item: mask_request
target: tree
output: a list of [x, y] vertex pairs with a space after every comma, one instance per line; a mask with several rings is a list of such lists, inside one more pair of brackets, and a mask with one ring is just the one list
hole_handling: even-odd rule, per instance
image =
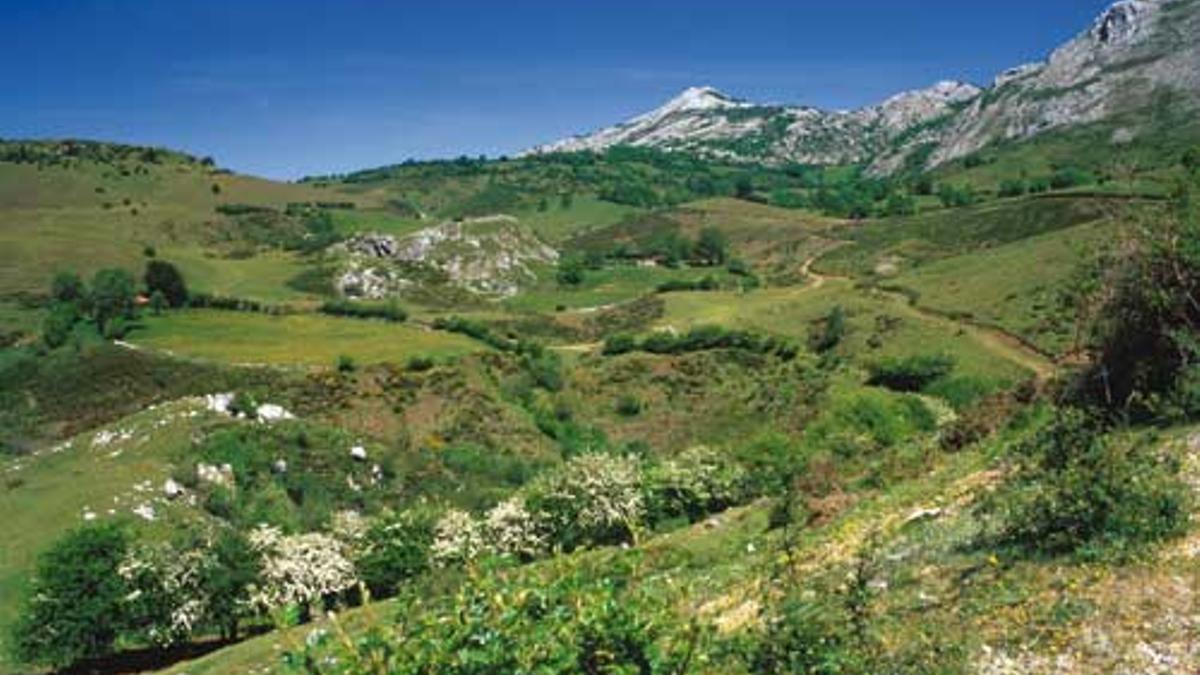
[[828, 352], [838, 346], [844, 338], [847, 332], [845, 318], [845, 311], [841, 305], [836, 305], [824, 319], [820, 331], [812, 333], [809, 338], [810, 346], [815, 352], [822, 353]]
[[55, 303], [43, 321], [43, 340], [47, 347], [53, 349], [65, 344], [79, 318], [79, 312], [77, 307], [74, 303], [60, 301]]
[[902, 192], [894, 192], [889, 195], [884, 207], [885, 216], [894, 217], [912, 215], [916, 213], [916, 200], [911, 196]]
[[752, 178], [748, 175], [742, 175], [737, 178], [735, 185], [735, 196], [739, 199], [748, 199], [754, 196], [754, 187]]
[[187, 302], [188, 292], [182, 275], [174, 265], [168, 262], [156, 259], [147, 261], [144, 277], [145, 285], [149, 293], [161, 292], [171, 307], [181, 307]]
[[162, 291], [157, 289], [152, 292], [149, 302], [149, 305], [154, 315], [159, 316], [169, 305]]
[[374, 597], [388, 597], [394, 594], [401, 583], [428, 569], [430, 548], [434, 538], [435, 523], [431, 513], [423, 511], [408, 511], [378, 519], [367, 531], [362, 552], [355, 562], [363, 580]]
[[724, 263], [727, 258], [727, 244], [726, 239], [722, 232], [715, 227], [709, 226], [701, 230], [693, 252], [696, 258], [708, 265], [719, 265]]
[[135, 285], [132, 276], [124, 270], [115, 268], [99, 270], [93, 278], [91, 296], [93, 316], [102, 333], [113, 320], [125, 318], [132, 318], [134, 309]]
[[214, 564], [207, 568], [202, 585], [206, 589], [209, 614], [213, 623], [217, 625], [223, 638], [229, 640], [237, 639], [240, 620], [251, 612], [250, 588], [258, 580], [261, 570], [261, 560], [246, 538], [237, 530], [226, 530], [218, 535], [212, 546]]
[[585, 276], [584, 262], [577, 257], [573, 256], [560, 258], [557, 273], [557, 280], [560, 285], [567, 286], [578, 286], [583, 283]]
[[1173, 212], [1138, 223], [1111, 254], [1100, 258], [1074, 295], [1081, 325], [1088, 335], [1093, 364], [1078, 383], [1078, 394], [1088, 403], [1106, 408], [1111, 412], [1141, 416], [1196, 417], [1200, 412], [1200, 295], [1200, 180], [1193, 178], [1191, 183], [1183, 185], [1174, 199]]
[[68, 303], [79, 303], [86, 299], [86, 289], [82, 280], [76, 272], [59, 272], [52, 280], [51, 296], [54, 301]]
[[122, 630], [124, 619], [121, 609], [127, 588], [118, 570], [126, 554], [128, 543], [125, 532], [115, 524], [87, 525], [69, 533], [39, 557], [29, 594], [14, 630], [13, 643], [16, 656], [23, 662], [61, 668], [82, 659], [109, 655], [113, 650], [115, 641]]

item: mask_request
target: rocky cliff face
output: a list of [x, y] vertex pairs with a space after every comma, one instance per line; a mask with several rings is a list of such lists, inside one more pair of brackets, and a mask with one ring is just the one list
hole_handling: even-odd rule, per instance
[[[1052, 52], [1046, 61], [1004, 70], [985, 90], [963, 82], [940, 82], [927, 89], [901, 93], [877, 105], [853, 111], [829, 111], [808, 107], [758, 105], [730, 97], [709, 87], [691, 88], [656, 110], [610, 128], [535, 148], [531, 152], [598, 150], [621, 144], [692, 152], [739, 161], [792, 162], [826, 164], [866, 161], [875, 173], [891, 173], [919, 152], [928, 168], [972, 153], [995, 141], [1025, 139], [1050, 130], [1107, 119], [1148, 106], [1155, 95], [1168, 90], [1193, 103], [1200, 99], [1200, 0], [1121, 0], [1103, 12], [1087, 30]], [[1136, 137], [1137, 129], [1122, 129], [1121, 139]]]

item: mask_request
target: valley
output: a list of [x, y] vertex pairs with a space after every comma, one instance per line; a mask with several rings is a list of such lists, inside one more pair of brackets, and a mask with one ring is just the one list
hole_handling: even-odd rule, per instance
[[1193, 0], [1122, 0], [1040, 63], [1004, 72], [986, 87], [948, 81], [850, 112], [752, 103], [694, 86], [660, 108], [612, 127], [506, 156], [413, 161], [285, 182], [236, 173], [210, 158], [162, 148], [84, 140], [0, 140], [0, 512], [0, 673], [568, 673], [1177, 673], [1200, 665], [1200, 227], [1199, 4]]

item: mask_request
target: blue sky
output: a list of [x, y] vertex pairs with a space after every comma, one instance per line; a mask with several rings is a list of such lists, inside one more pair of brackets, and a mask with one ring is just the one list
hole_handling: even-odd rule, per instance
[[612, 123], [656, 106], [688, 85], [708, 84], [745, 99], [845, 108], [869, 104], [895, 92], [950, 78], [986, 83], [1001, 69], [1038, 58], [1085, 27], [1108, 3], [1104, 0], [809, 0], [776, 1], [642, 0], [341, 1], [165, 0], [0, 0], [0, 137], [81, 137], [163, 145], [215, 157], [223, 167], [278, 178], [350, 170], [415, 158], [512, 153], [528, 146]]

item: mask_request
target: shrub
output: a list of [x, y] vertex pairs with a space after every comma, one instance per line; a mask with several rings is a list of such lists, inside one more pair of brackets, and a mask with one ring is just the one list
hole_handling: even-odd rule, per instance
[[809, 334], [809, 346], [814, 352], [823, 353], [830, 351], [837, 347], [845, 337], [847, 332], [845, 311], [841, 305], [836, 305], [823, 320], [819, 329]]
[[697, 447], [688, 450], [673, 458], [648, 468], [645, 480], [645, 489], [648, 519], [652, 524], [683, 517], [694, 523], [710, 513], [722, 511], [743, 502], [749, 495], [747, 474], [739, 464], [707, 448]]
[[403, 583], [428, 569], [430, 562], [430, 550], [434, 540], [435, 522], [432, 514], [423, 510], [412, 510], [394, 514], [386, 514], [372, 522], [365, 535], [361, 551], [354, 561], [359, 573], [373, 597], [383, 598], [393, 596]]
[[691, 672], [690, 664], [703, 649], [700, 642], [705, 633], [680, 624], [673, 611], [676, 595], [639, 590], [626, 564], [599, 578], [585, 571], [553, 568], [549, 577], [523, 578], [506, 570], [488, 570], [470, 577], [455, 592], [432, 600], [415, 593], [402, 599], [396, 627], [375, 628], [359, 640], [337, 640], [338, 632], [320, 631], [301, 650], [286, 654], [287, 663], [310, 672], [332, 673], [388, 672], [401, 673], [643, 673], [647, 674]]
[[999, 189], [999, 196], [1004, 197], [1014, 197], [1023, 195], [1027, 190], [1027, 183], [1022, 179], [1009, 179], [1001, 182]]
[[344, 300], [331, 300], [320, 304], [319, 312], [329, 315], [365, 319], [377, 319], [399, 323], [406, 321], [408, 317], [407, 312], [394, 302], [382, 303], [367, 303]]
[[465, 511], [458, 509], [450, 509], [443, 514], [436, 524], [430, 550], [431, 559], [442, 566], [466, 564], [474, 560], [487, 550], [488, 544], [481, 524]]
[[12, 643], [16, 657], [26, 663], [64, 667], [82, 659], [109, 655], [123, 627], [122, 601], [128, 590], [118, 570], [125, 558], [128, 547], [128, 537], [118, 525], [109, 524], [84, 526], [65, 535], [40, 556], [30, 584], [30, 591], [13, 632]]
[[1082, 327], [1088, 334], [1092, 365], [1076, 383], [1076, 398], [1086, 405], [1103, 407], [1114, 415], [1131, 415], [1135, 418], [1188, 418], [1200, 415], [1200, 396], [1196, 396], [1197, 366], [1200, 362], [1200, 341], [1195, 330], [1200, 322], [1200, 244], [1200, 181], [1182, 186], [1169, 213], [1140, 224], [1111, 254], [1101, 257], [1079, 284], [1074, 297]]
[[356, 370], [357, 366], [353, 357], [343, 354], [337, 357], [335, 366], [338, 373], [350, 373]]
[[947, 375], [953, 370], [954, 362], [951, 357], [940, 355], [918, 355], [909, 357], [885, 359], [871, 366], [868, 384], [875, 386], [882, 386], [895, 391], [906, 392], [920, 391], [935, 381]]
[[616, 334], [606, 338], [602, 348], [602, 354], [610, 356], [624, 354], [636, 350], [638, 345], [635, 337], [628, 334]]
[[957, 411], [967, 409], [1000, 387], [998, 383], [982, 377], [967, 375], [960, 375], [952, 377], [943, 377], [923, 388], [924, 393], [941, 398]]
[[87, 290], [82, 280], [78, 274], [73, 272], [60, 272], [54, 276], [51, 289], [51, 299], [56, 302], [69, 303], [81, 303], [85, 301], [87, 296]]
[[262, 525], [249, 534], [249, 542], [262, 560], [261, 584], [251, 599], [255, 605], [267, 611], [293, 606], [299, 607], [302, 619], [306, 618], [311, 606], [319, 600], [325, 603], [355, 586], [358, 582], [353, 564], [343, 555], [339, 541], [321, 532], [285, 536], [278, 528]]
[[575, 287], [581, 285], [585, 279], [585, 265], [583, 260], [575, 256], [562, 257], [559, 262], [556, 277], [559, 284], [563, 286]]
[[409, 358], [405, 366], [407, 370], [414, 372], [422, 372], [430, 370], [436, 365], [435, 361], [432, 357], [416, 355]]
[[707, 226], [700, 231], [692, 254], [700, 263], [710, 265], [720, 265], [725, 263], [728, 255], [728, 245], [724, 234], [717, 227]]
[[52, 349], [62, 346], [70, 337], [79, 318], [79, 312], [77, 306], [73, 303], [61, 301], [55, 303], [42, 322], [42, 338], [46, 346]]
[[639, 415], [642, 411], [642, 402], [635, 396], [631, 394], [624, 394], [618, 398], [615, 408], [618, 414], [627, 417], [633, 417]]
[[99, 270], [92, 279], [90, 297], [93, 316], [102, 333], [111, 321], [118, 318], [132, 318], [134, 309], [135, 285], [132, 277], [127, 271], [112, 268]]
[[1154, 451], [1144, 440], [1107, 437], [1097, 420], [1077, 409], [1056, 410], [1055, 418], [1014, 448], [1011, 459], [1016, 468], [1006, 486], [981, 504], [980, 511], [999, 527], [999, 541], [1034, 553], [1056, 554], [1075, 552], [1091, 558], [1107, 553], [1122, 556], [1136, 552], [1141, 546], [1185, 533], [1189, 511], [1189, 490], [1179, 477], [1178, 459]]
[[147, 263], [144, 275], [144, 281], [147, 291], [152, 294], [157, 292], [164, 296], [171, 307], [181, 307], [188, 303], [188, 293], [184, 279], [182, 275], [175, 266], [168, 262], [156, 259], [150, 259]]
[[483, 529], [490, 551], [499, 555], [511, 556], [523, 561], [531, 560], [543, 554], [548, 546], [547, 537], [539, 517], [528, 509], [521, 498], [515, 497], [501, 502], [487, 512], [483, 522]]
[[583, 546], [614, 544], [633, 540], [646, 512], [642, 492], [642, 476], [635, 459], [598, 454], [585, 454], [571, 459], [562, 467], [539, 476], [526, 491], [526, 504], [542, 518], [554, 544], [569, 550]]

